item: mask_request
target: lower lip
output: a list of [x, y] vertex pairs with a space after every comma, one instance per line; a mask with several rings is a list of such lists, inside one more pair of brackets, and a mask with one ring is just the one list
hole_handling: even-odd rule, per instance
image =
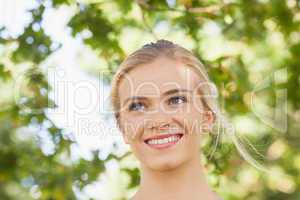
[[182, 139], [183, 135], [181, 135], [179, 140], [171, 142], [170, 142], [163, 144], [149, 144], [145, 142], [146, 144], [152, 148], [159, 149], [165, 149], [170, 147], [174, 145], [180, 141]]

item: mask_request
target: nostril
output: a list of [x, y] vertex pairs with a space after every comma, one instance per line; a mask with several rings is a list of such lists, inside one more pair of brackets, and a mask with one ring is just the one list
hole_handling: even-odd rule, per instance
[[151, 124], [150, 124], [147, 126], [145, 126], [149, 129], [152, 129], [156, 127], [158, 130], [166, 130], [170, 128], [170, 124], [169, 123], [165, 123], [161, 125], [162, 124], [153, 123]]
[[168, 124], [166, 124], [161, 126], [160, 125], [159, 130], [165, 130], [169, 129], [170, 125]]

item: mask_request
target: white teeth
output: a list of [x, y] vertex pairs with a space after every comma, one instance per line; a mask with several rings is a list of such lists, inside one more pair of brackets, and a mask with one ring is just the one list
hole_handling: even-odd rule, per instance
[[180, 137], [176, 135], [177, 136], [172, 136], [162, 139], [152, 139], [146, 142], [149, 144], [164, 144], [172, 142], [177, 141], [181, 138]]

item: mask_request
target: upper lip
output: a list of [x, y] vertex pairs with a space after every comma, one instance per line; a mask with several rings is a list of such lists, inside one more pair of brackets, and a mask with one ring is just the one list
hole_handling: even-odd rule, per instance
[[183, 135], [183, 133], [173, 133], [171, 134], [162, 134], [151, 137], [148, 138], [143, 141], [147, 141], [153, 139], [161, 139], [176, 135], [180, 135], [178, 134]]

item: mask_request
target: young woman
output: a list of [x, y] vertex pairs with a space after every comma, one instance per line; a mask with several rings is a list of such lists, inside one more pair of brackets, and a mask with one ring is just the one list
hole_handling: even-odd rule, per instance
[[134, 154], [140, 162], [141, 180], [139, 189], [132, 199], [137, 200], [151, 200], [155, 199], [166, 200], [215, 200], [220, 199], [208, 185], [200, 159], [200, 145], [203, 135], [212, 132], [214, 123], [219, 120], [220, 114], [217, 104], [217, 94], [214, 85], [210, 80], [204, 67], [192, 53], [184, 48], [169, 41], [159, 40], [155, 43], [147, 44], [132, 54], [123, 62], [112, 80], [111, 100], [118, 126], [122, 133], [125, 142], [129, 144]]

